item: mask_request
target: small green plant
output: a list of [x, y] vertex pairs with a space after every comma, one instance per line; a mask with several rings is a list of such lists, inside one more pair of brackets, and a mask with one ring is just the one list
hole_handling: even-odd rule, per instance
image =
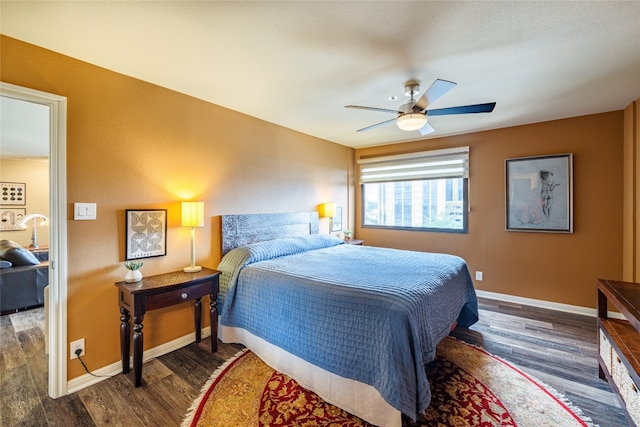
[[143, 266], [143, 262], [139, 261], [126, 261], [124, 264], [125, 268], [126, 268], [133, 271], [138, 270]]

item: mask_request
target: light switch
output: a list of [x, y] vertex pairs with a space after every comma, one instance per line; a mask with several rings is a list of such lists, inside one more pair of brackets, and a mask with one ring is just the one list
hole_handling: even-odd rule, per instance
[[96, 220], [96, 212], [97, 210], [96, 203], [74, 203], [74, 220]]

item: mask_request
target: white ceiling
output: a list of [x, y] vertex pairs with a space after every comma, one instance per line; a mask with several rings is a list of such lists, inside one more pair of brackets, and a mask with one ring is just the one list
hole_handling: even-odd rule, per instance
[[49, 157], [49, 107], [39, 104], [2, 96], [0, 100], [0, 158], [17, 158], [40, 159]]
[[458, 82], [457, 86], [429, 107], [437, 108], [497, 101], [494, 113], [457, 116], [434, 116], [428, 121], [437, 131], [426, 138], [431, 138], [623, 109], [640, 95], [640, 1], [549, 2], [499, 1], [421, 1], [337, 1], [232, 1], [127, 1], [0, 1], [0, 33], [271, 122], [347, 146], [360, 147], [424, 139], [417, 131], [405, 132], [392, 124], [356, 134], [355, 130], [394, 117], [388, 113], [345, 109], [347, 103], [395, 109], [405, 102], [404, 82], [412, 77], [421, 80], [421, 93], [437, 78]]

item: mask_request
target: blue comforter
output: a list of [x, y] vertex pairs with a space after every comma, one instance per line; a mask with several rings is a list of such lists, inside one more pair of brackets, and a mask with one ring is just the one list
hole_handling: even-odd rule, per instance
[[259, 243], [232, 250], [223, 259], [218, 267], [221, 272], [221, 290], [218, 301], [223, 325], [242, 328], [309, 362], [336, 374], [374, 386], [388, 403], [414, 420], [429, 405], [431, 394], [424, 364], [434, 360], [437, 343], [449, 334], [451, 325], [456, 321], [463, 326], [470, 326], [478, 320], [476, 295], [465, 261], [457, 256], [342, 244], [340, 239], [327, 235], [312, 235]]

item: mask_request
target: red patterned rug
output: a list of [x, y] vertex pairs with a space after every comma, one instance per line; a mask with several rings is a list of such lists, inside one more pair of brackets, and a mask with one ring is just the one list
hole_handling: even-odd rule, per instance
[[[579, 416], [580, 411], [561, 397], [513, 366], [479, 348], [448, 337], [439, 344], [437, 359], [429, 365], [429, 376], [432, 389], [432, 401], [424, 416], [418, 421], [417, 426], [484, 426], [488, 427], [499, 426], [537, 427], [544, 426], [591, 426]], [[303, 388], [290, 378], [270, 368], [251, 352], [244, 350], [213, 374], [184, 421], [183, 426], [256, 426], [263, 427], [296, 426], [369, 427], [368, 423], [322, 400], [314, 393]]]

